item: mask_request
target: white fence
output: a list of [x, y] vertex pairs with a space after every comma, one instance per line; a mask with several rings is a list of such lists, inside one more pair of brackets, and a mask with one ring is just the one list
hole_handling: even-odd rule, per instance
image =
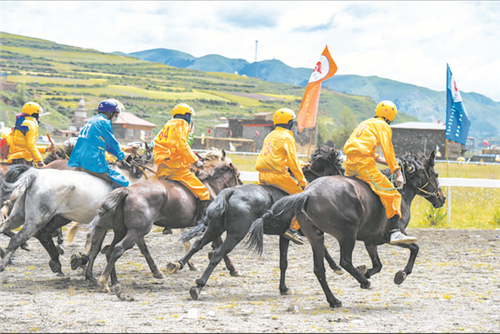
[[[451, 218], [451, 187], [468, 187], [491, 188], [500, 188], [500, 180], [492, 179], [484, 179], [462, 178], [439, 178], [440, 186], [444, 187], [448, 187], [447, 196], [447, 221], [449, 225]], [[242, 171], [240, 175], [240, 179], [244, 182], [256, 182], [258, 179], [258, 172], [254, 172]]]

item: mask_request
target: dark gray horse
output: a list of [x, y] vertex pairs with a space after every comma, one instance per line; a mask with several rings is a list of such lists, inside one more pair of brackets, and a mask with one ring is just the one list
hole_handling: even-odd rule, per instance
[[[195, 241], [188, 253], [181, 259], [176, 262], [168, 264], [167, 268], [170, 273], [182, 268], [187, 261], [207, 244], [217, 239], [226, 231], [227, 235], [225, 241], [210, 255], [210, 262], [202, 277], [195, 282], [199, 285], [190, 291], [191, 297], [197, 299], [201, 290], [214, 269], [221, 260], [225, 256], [247, 235], [253, 221], [258, 218], [268, 210], [274, 202], [288, 195], [288, 194], [274, 187], [254, 184], [247, 184], [222, 191], [207, 209], [202, 224], [188, 232], [182, 240], [189, 240], [206, 227], [206, 230], [201, 238]], [[344, 173], [340, 158], [340, 152], [333, 148], [320, 148], [311, 155], [311, 169], [303, 171], [308, 182], [325, 175], [339, 175]], [[266, 230], [266, 234], [280, 235], [280, 293], [284, 295], [292, 292], [285, 284], [285, 275], [287, 267], [287, 255], [290, 241], [283, 236], [293, 217], [291, 216], [286, 226], [274, 226]], [[325, 258], [336, 273], [342, 273], [342, 271], [326, 251]]]
[[[380, 271], [382, 267], [377, 250], [378, 245], [389, 243], [390, 235], [386, 231], [387, 219], [384, 207], [379, 198], [365, 182], [353, 177], [333, 176], [321, 178], [310, 184], [304, 192], [283, 198], [275, 203], [269, 211], [253, 223], [249, 241], [261, 253], [264, 242], [262, 236], [270, 226], [286, 226], [290, 219], [295, 215], [313, 250], [314, 271], [331, 307], [340, 307], [341, 303], [332, 293], [327, 284], [323, 260], [324, 254], [324, 232], [331, 234], [339, 241], [341, 254], [340, 265], [361, 283], [361, 288], [366, 289], [370, 288], [369, 278]], [[435, 156], [434, 150], [428, 158], [422, 155], [418, 157], [411, 154], [404, 155], [401, 159], [402, 172], [406, 177], [406, 182], [401, 192], [402, 198], [401, 209], [403, 217], [398, 222], [403, 233], [410, 220], [412, 199], [417, 195], [423, 196], [436, 208], [442, 207], [446, 200], [438, 181], [438, 173], [434, 170]], [[365, 272], [361, 272], [352, 265], [352, 254], [356, 240], [363, 241], [371, 259], [373, 267]], [[396, 246], [410, 249], [410, 258], [404, 269], [395, 275], [395, 284], [401, 284], [411, 272], [419, 249], [418, 244], [397, 244]], [[385, 174], [389, 174], [389, 170], [384, 170]]]

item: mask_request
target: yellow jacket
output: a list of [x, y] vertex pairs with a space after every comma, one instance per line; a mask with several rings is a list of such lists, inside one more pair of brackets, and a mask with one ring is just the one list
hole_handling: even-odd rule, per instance
[[165, 163], [169, 168], [178, 169], [185, 169], [198, 160], [198, 157], [193, 152], [188, 144], [188, 138], [190, 130], [189, 125], [184, 119], [172, 119], [166, 123], [162, 130], [154, 140], [154, 147], [153, 151], [156, 164]]
[[380, 146], [384, 155], [385, 161], [393, 174], [395, 170], [400, 169], [397, 163], [392, 141], [392, 130], [388, 124], [383, 120], [376, 118], [371, 118], [362, 122], [361, 122], [351, 135], [345, 144], [343, 150], [347, 157], [360, 157], [364, 156], [373, 157], [374, 160], [380, 156], [375, 151], [378, 146]]
[[36, 146], [36, 142], [38, 138], [38, 122], [32, 117], [26, 114], [25, 119], [21, 125], [26, 126], [29, 128], [25, 135], [19, 130], [14, 130], [7, 138], [7, 142], [10, 147], [8, 160], [24, 158], [25, 160], [30, 161], [34, 160], [36, 162], [42, 161], [42, 154], [46, 152], [46, 148]]
[[298, 159], [297, 153], [296, 142], [292, 131], [277, 126], [265, 139], [262, 149], [256, 163], [256, 170], [260, 172], [265, 172], [278, 173], [282, 174], [287, 173], [287, 167], [289, 167], [291, 171], [301, 186], [306, 186], [307, 184], [302, 170], [303, 162]]

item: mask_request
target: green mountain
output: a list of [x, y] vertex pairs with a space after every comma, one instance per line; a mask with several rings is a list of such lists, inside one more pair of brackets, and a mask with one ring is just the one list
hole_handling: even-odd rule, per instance
[[[374, 101], [389, 100], [394, 101], [400, 110], [424, 122], [435, 122], [439, 120], [445, 123], [446, 113], [446, 96], [445, 91], [436, 91], [410, 84], [395, 81], [374, 76], [366, 77], [355, 75], [336, 75], [323, 83], [323, 87], [327, 87], [341, 93], [371, 97]], [[182, 54], [182, 58], [189, 59], [189, 63], [185, 62], [186, 66], [176, 66], [184, 68], [191, 68], [209, 72], [218, 72], [237, 73], [251, 77], [261, 78], [267, 81], [284, 83], [295, 85], [306, 86], [312, 69], [290, 67], [278, 60], [267, 60], [259, 62], [250, 63], [240, 59], [236, 60], [214, 55], [197, 58], [187, 54]], [[471, 122], [469, 135], [481, 139], [496, 137], [500, 137], [500, 102], [496, 102], [480, 94], [460, 92]], [[141, 56], [144, 51], [130, 54], [144, 60], [164, 63], [170, 65], [175, 61], [175, 54], [173, 50], [161, 49], [149, 50], [147, 59]], [[168, 63], [163, 59], [163, 54], [169, 54]]]
[[[0, 32], [0, 71], [4, 80], [0, 81], [0, 120], [8, 127], [14, 126], [15, 116], [26, 101], [33, 100], [40, 103], [48, 114], [41, 117], [40, 135], [58, 129], [67, 130], [81, 96], [85, 99], [87, 110], [95, 110], [99, 102], [106, 98], [116, 98], [124, 103], [126, 110], [157, 125], [153, 132], [157, 132], [171, 116], [171, 111], [174, 105], [181, 102], [187, 102], [196, 109], [196, 135], [208, 134], [208, 129], [224, 121], [219, 118], [253, 118], [255, 113], [271, 112], [284, 107], [298, 110], [304, 93], [304, 86], [272, 82], [242, 74], [253, 72], [252, 65], [242, 60], [232, 60], [216, 55], [195, 58], [187, 54], [172, 50], [162, 51], [162, 63], [141, 60], [136, 56], [113, 53], [105, 53], [93, 50], [58, 44], [50, 41]], [[339, 93], [326, 87], [321, 92], [318, 111], [319, 123], [318, 139], [320, 144], [331, 140], [342, 146], [342, 134], [360, 121], [373, 115], [376, 103], [371, 97]], [[280, 80], [288, 76], [285, 63], [275, 60], [259, 63], [256, 72]], [[413, 121], [418, 119], [401, 112], [398, 116], [398, 122]], [[159, 54], [154, 50], [140, 52], [141, 58]], [[241, 72], [224, 73], [222, 69], [237, 67]], [[211, 65], [213, 72], [200, 71], [196, 68]], [[191, 68], [179, 68], [189, 63]], [[295, 69], [299, 72], [307, 69]]]

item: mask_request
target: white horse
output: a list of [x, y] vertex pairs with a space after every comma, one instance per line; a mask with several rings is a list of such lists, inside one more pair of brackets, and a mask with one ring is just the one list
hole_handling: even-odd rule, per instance
[[[68, 170], [38, 169], [23, 165], [18, 165], [12, 167], [5, 175], [1, 190], [2, 195], [0, 201], [4, 206], [1, 212], [11, 212], [0, 226], [0, 233], [7, 232], [22, 226], [21, 231], [12, 237], [0, 263], [0, 272], [4, 270], [17, 248], [29, 239], [36, 235], [51, 257], [49, 265], [53, 272], [63, 276], [58, 252], [51, 238], [52, 231], [73, 221], [85, 224], [90, 223], [96, 214], [102, 200], [112, 189], [111, 184], [99, 178], [84, 172]], [[139, 177], [127, 169], [121, 169], [117, 163], [116, 168], [133, 183], [154, 176], [154, 171], [142, 169]]]

